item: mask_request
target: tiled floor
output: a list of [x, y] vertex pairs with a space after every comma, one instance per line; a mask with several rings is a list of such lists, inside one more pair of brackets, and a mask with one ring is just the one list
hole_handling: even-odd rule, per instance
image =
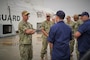
[[[8, 37], [0, 38], [0, 60], [20, 60], [19, 49], [18, 45], [19, 47], [19, 38], [17, 34], [16, 36], [12, 36]], [[33, 60], [40, 60], [40, 54], [42, 43], [41, 34], [34, 34], [32, 39], [33, 41]], [[49, 49], [48, 47], [48, 51], [47, 58], [46, 60], [50, 60]], [[74, 60], [76, 60], [76, 57], [74, 52]]]

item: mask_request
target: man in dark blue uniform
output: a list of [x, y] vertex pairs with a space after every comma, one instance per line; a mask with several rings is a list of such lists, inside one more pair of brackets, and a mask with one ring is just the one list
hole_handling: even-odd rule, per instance
[[83, 24], [79, 26], [78, 31], [73, 35], [77, 38], [78, 42], [78, 47], [80, 54], [79, 59], [81, 59], [90, 48], [90, 24], [89, 13], [87, 12], [81, 12], [83, 13], [78, 16], [81, 16], [81, 19], [84, 23]]
[[72, 33], [71, 28], [64, 23], [63, 20], [65, 16], [65, 13], [62, 11], [57, 11], [56, 16], [56, 21], [57, 23], [53, 25], [50, 29], [48, 40], [50, 45], [51, 45], [52, 49], [52, 51], [51, 60], [70, 60], [70, 52], [69, 43], [72, 37]]

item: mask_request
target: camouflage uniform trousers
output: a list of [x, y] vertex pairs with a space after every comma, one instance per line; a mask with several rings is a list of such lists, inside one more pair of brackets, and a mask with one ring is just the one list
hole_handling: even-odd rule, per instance
[[[72, 55], [73, 57], [72, 53], [74, 50], [75, 39], [74, 39], [70, 41], [70, 53], [71, 55], [70, 60], [74, 60], [73, 59]], [[75, 45], [76, 51], [75, 51], [77, 59], [79, 59], [79, 54], [77, 41], [76, 42], [76, 47]]]
[[77, 60], [79, 60], [79, 54], [78, 47], [78, 43], [76, 39], [76, 50]]
[[[42, 41], [42, 45], [41, 54], [41, 58], [44, 58], [44, 55], [48, 53], [47, 52], [48, 42], [46, 38], [42, 38], [43, 40]], [[51, 51], [52, 49], [50, 47], [50, 54], [51, 56]]]
[[22, 44], [20, 45], [19, 46], [20, 53], [21, 59], [22, 60], [32, 60], [33, 56], [32, 45], [30, 44]]

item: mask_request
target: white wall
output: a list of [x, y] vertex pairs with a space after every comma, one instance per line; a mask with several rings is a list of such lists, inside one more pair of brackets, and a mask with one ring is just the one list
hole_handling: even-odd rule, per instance
[[[48, 12], [52, 11], [55, 12], [59, 10], [61, 10], [65, 11], [66, 15], [74, 16], [72, 15], [76, 14], [79, 14], [84, 11], [88, 11], [90, 14], [90, 7], [89, 9], [90, 4], [90, 0], [0, 0], [0, 16], [1, 18], [1, 14], [5, 14], [9, 15], [8, 6], [10, 6], [11, 11], [11, 15], [12, 15], [20, 16], [20, 21], [12, 21], [12, 23], [14, 26], [15, 30], [18, 30], [18, 23], [22, 20], [21, 16], [21, 12], [24, 10], [26, 10], [30, 12], [30, 17], [29, 22], [32, 23], [34, 28], [37, 28], [37, 22], [41, 22], [45, 20], [45, 16], [40, 17], [42, 18], [37, 18], [37, 14], [35, 13], [38, 11], [42, 11], [44, 12], [47, 11], [45, 12], [50, 11]], [[10, 21], [2, 21], [0, 17], [0, 24], [10, 24]]]
[[8, 15], [9, 14], [8, 9], [8, 5], [7, 7], [8, 3], [7, 5], [7, 0], [0, 0], [0, 24], [6, 24], [4, 23], [10, 24], [10, 21], [4, 21], [4, 22], [1, 20], [2, 16], [1, 18], [2, 14], [5, 15], [5, 14]]
[[[5, 15], [9, 15], [8, 5], [9, 6], [10, 6], [11, 13], [12, 23], [14, 26], [15, 30], [18, 30], [18, 24], [22, 19], [21, 12], [24, 10], [26, 10], [30, 12], [30, 19], [27, 21], [29, 22], [34, 25], [33, 26], [36, 30], [37, 26], [36, 26], [38, 21], [40, 22], [41, 20], [40, 19], [44, 18], [45, 17], [39, 18], [37, 18], [37, 13], [36, 15], [37, 10], [35, 10], [28, 0], [0, 0], [0, 24], [11, 24], [9, 19], [7, 22], [7, 20], [5, 21], [2, 20], [2, 14]], [[13, 22], [13, 15], [20, 16], [20, 21], [16, 21], [14, 20]], [[5, 16], [4, 15], [4, 17], [5, 17]], [[8, 19], [8, 16], [7, 17]], [[38, 20], [38, 19], [39, 19], [39, 20]]]
[[82, 11], [86, 11], [90, 12], [90, 7], [89, 9], [90, 4], [90, 0], [31, 0], [31, 3], [34, 5], [40, 6], [48, 9], [48, 8], [51, 9], [56, 12], [56, 11], [60, 10], [64, 10], [65, 11], [67, 15], [72, 15], [77, 13], [81, 13]]

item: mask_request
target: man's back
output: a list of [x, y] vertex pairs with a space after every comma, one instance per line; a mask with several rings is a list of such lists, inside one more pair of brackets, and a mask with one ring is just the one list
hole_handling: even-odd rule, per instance
[[[59, 22], [53, 26], [51, 27], [50, 34], [54, 34], [54, 37], [52, 39], [54, 40], [50, 41], [54, 44], [53, 45], [52, 57], [54, 57], [53, 60], [56, 59], [57, 60], [61, 60], [59, 59], [66, 60], [64, 59], [69, 58], [70, 55], [69, 42], [71, 40], [72, 36], [71, 32], [72, 32], [70, 27], [66, 25], [63, 21], [61, 21]], [[49, 38], [48, 40], [50, 40]], [[51, 35], [51, 37], [52, 37], [52, 36]], [[57, 57], [58, 57], [58, 58], [57, 59]]]
[[[65, 41], [64, 40], [66, 41], [68, 37], [69, 38], [68, 41], [70, 40], [71, 28], [68, 26], [62, 21], [60, 23], [59, 21], [56, 25], [58, 31], [57, 31], [56, 35], [58, 36], [55, 37], [61, 41]], [[68, 34], [69, 34], [69, 35], [68, 36]]]

